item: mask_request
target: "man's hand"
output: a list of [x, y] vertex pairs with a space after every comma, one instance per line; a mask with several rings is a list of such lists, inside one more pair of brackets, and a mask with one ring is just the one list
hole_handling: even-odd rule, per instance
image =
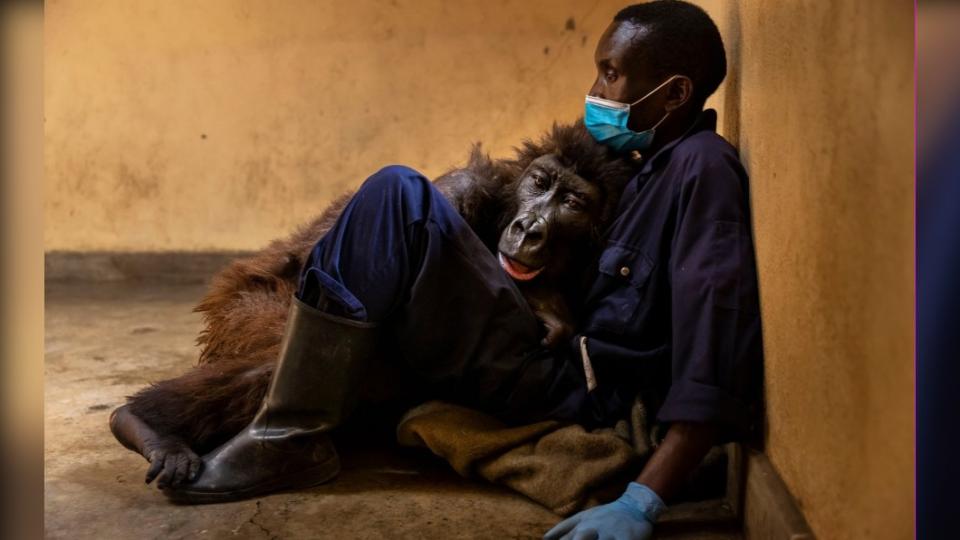
[[654, 521], [666, 507], [659, 494], [670, 498], [691, 471], [700, 463], [716, 438], [717, 426], [708, 423], [674, 422], [670, 427], [665, 438], [647, 462], [636, 482], [631, 482], [623, 496], [612, 503], [580, 512], [557, 525], [545, 535], [544, 540], [647, 539], [651, 537]]
[[659, 515], [665, 508], [664, 503], [656, 493], [645, 485], [631, 482], [622, 496], [614, 502], [582, 511], [563, 521], [546, 533], [543, 540], [588, 540], [603, 539], [632, 540], [646, 540], [651, 537], [654, 523]]

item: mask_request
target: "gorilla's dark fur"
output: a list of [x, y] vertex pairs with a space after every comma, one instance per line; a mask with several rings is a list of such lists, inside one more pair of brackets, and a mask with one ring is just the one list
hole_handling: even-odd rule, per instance
[[[276, 240], [254, 256], [236, 260], [214, 277], [207, 293], [195, 310], [203, 314], [205, 326], [197, 340], [202, 349], [198, 366], [180, 377], [155, 383], [128, 398], [129, 410], [147, 424], [160, 436], [177, 436], [202, 455], [243, 429], [256, 413], [268, 387], [278, 353], [290, 300], [296, 289], [300, 269], [315, 242], [331, 227], [350, 198], [344, 195], [317, 218], [287, 238]], [[513, 159], [493, 160], [476, 145], [466, 166], [441, 176], [435, 183], [494, 253], [500, 233], [516, 213], [519, 179], [533, 160], [548, 153], [556, 156], [561, 165], [602, 189], [604, 198], [593, 222], [592, 247], [597, 249], [600, 231], [608, 224], [623, 185], [634, 172], [631, 162], [614, 157], [603, 147], [594, 142], [581, 123], [554, 127], [537, 142], [528, 141], [516, 150]], [[569, 275], [575, 276], [586, 268], [570, 269]]]

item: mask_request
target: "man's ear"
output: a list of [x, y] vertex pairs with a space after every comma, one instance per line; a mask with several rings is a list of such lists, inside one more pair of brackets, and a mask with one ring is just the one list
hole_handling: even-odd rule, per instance
[[671, 112], [681, 107], [691, 100], [693, 95], [693, 81], [688, 77], [683, 75], [679, 75], [669, 83], [668, 88], [667, 100], [664, 105], [667, 112]]

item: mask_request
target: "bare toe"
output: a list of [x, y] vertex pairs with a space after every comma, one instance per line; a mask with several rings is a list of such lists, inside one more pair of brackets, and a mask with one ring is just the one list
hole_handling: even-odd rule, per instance
[[151, 455], [150, 464], [145, 477], [145, 483], [150, 484], [163, 469], [163, 458], [155, 453]]
[[190, 461], [189, 470], [188, 480], [191, 481], [195, 480], [199, 475], [202, 468], [203, 462], [199, 457], [194, 454], [190, 457]]
[[162, 471], [157, 478], [157, 487], [164, 490], [171, 482], [175, 473], [176, 463], [175, 457], [170, 455], [166, 455], [163, 460], [164, 462]]
[[186, 478], [189, 471], [189, 457], [185, 454], [180, 454], [176, 456], [176, 466], [173, 478], [172, 477], [171, 487], [180, 486]]

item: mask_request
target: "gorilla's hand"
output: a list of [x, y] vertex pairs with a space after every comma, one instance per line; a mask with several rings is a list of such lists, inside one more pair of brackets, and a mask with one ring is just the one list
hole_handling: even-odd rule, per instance
[[202, 466], [202, 460], [192, 451], [188, 445], [178, 438], [174, 437], [160, 437], [144, 441], [143, 454], [150, 464], [145, 477], [145, 482], [148, 484], [156, 479], [158, 488], [176, 487], [187, 481], [192, 481], [197, 477]]
[[571, 337], [575, 333], [571, 315], [565, 299], [560, 293], [545, 288], [531, 290], [523, 290], [524, 294], [534, 313], [544, 326], [545, 334], [541, 342], [545, 346], [552, 348], [559, 346]]
[[543, 324], [546, 331], [546, 334], [541, 342], [545, 346], [551, 348], [555, 348], [570, 338], [574, 332], [573, 326], [569, 323], [551, 312], [535, 312]]

